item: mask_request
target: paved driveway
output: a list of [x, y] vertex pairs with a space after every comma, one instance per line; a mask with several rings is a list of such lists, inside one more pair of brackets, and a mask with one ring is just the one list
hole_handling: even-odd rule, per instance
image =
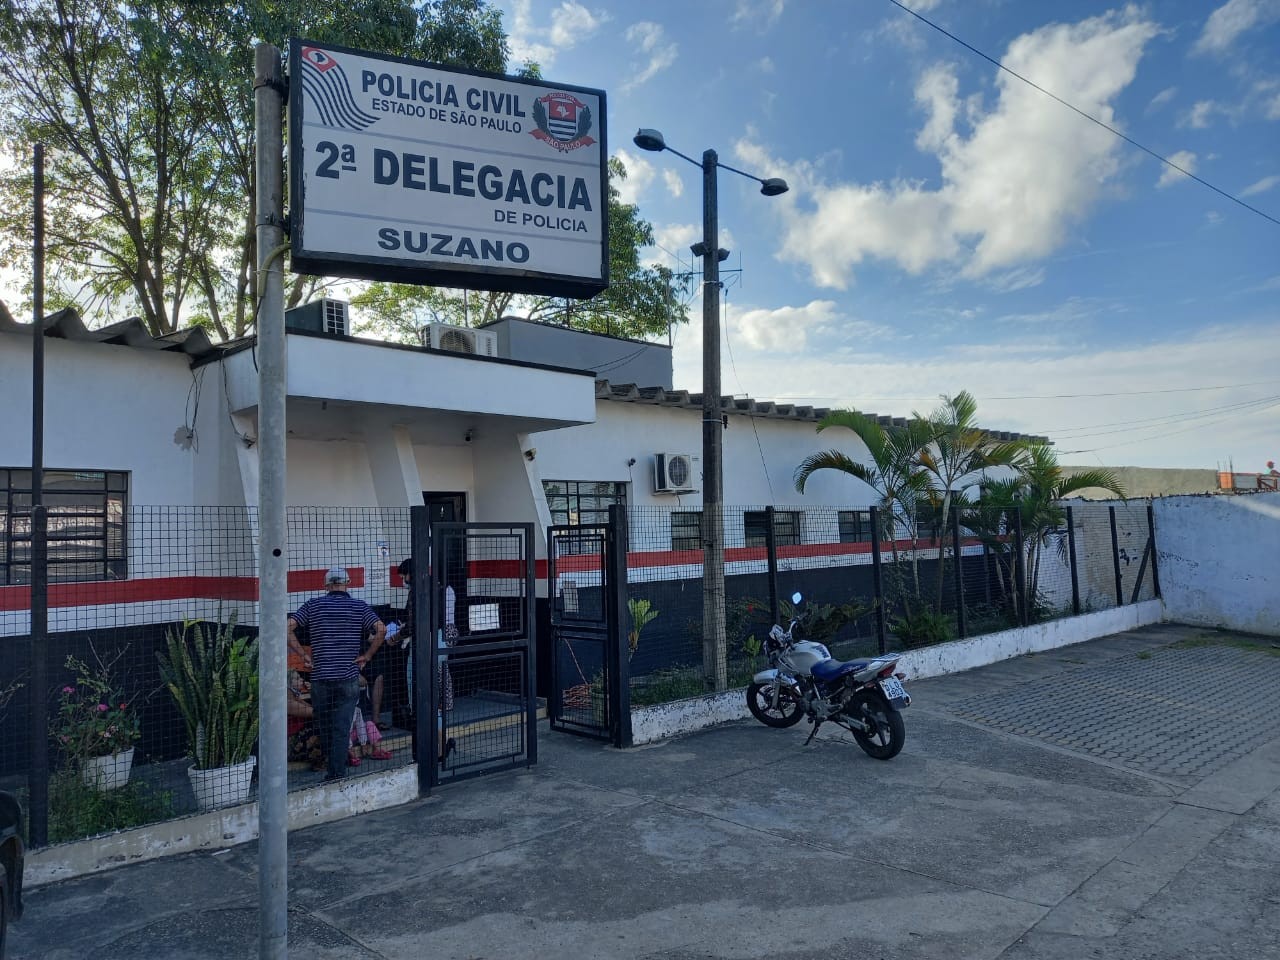
[[[748, 721], [624, 753], [561, 735], [544, 735], [538, 768], [450, 786], [428, 801], [295, 833], [290, 837], [291, 953], [318, 958], [911, 958], [1259, 958], [1280, 956], [1280, 661], [1274, 646], [1192, 628], [1160, 626], [914, 685], [906, 749], [896, 760], [881, 764], [835, 736], [802, 748], [807, 726], [775, 732]], [[33, 890], [11, 946], [16, 958], [224, 958], [256, 955], [256, 848], [249, 845], [219, 854], [177, 857]]]

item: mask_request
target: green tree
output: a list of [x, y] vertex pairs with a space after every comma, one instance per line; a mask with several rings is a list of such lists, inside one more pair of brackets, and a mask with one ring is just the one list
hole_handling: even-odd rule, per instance
[[[417, 342], [418, 331], [425, 323], [442, 322], [462, 326], [478, 326], [514, 313], [531, 320], [558, 323], [576, 329], [621, 336], [638, 337], [666, 333], [670, 324], [687, 322], [688, 316], [672, 271], [664, 266], [649, 266], [641, 260], [641, 251], [654, 243], [652, 225], [640, 216], [637, 205], [622, 203], [618, 186], [628, 176], [624, 165], [617, 157], [609, 159], [609, 194], [608, 198], [610, 285], [604, 292], [582, 301], [559, 298], [382, 283], [371, 284], [351, 300], [365, 315], [360, 327], [403, 342]], [[536, 65], [526, 65], [525, 69], [536, 74]]]
[[[483, 0], [350, 0], [338, 4], [301, 0], [10, 0], [0, 10], [0, 135], [13, 151], [11, 169], [0, 178], [0, 265], [23, 268], [27, 261], [31, 185], [26, 160], [35, 141], [48, 145], [47, 236], [51, 308], [77, 303], [87, 315], [139, 313], [153, 335], [164, 335], [187, 323], [205, 324], [223, 338], [243, 335], [252, 325], [256, 267], [253, 150], [253, 46], [258, 39], [282, 46], [291, 35], [501, 73], [508, 51], [500, 12]], [[296, 305], [317, 281], [294, 276], [286, 296]]]
[[918, 504], [927, 493], [928, 477], [919, 464], [920, 453], [933, 437], [927, 422], [917, 419], [909, 421], [905, 426], [884, 426], [879, 421], [854, 410], [835, 410], [823, 417], [817, 425], [817, 432], [836, 427], [852, 430], [869, 450], [871, 464], [855, 461], [841, 450], [834, 448], [811, 455], [801, 462], [793, 476], [796, 490], [803, 494], [809, 478], [818, 470], [834, 470], [857, 478], [875, 490], [884, 519], [884, 529], [873, 531], [878, 538], [888, 531], [895, 570], [899, 562], [896, 529], [905, 525], [912, 538], [912, 565], [916, 596], [920, 597], [918, 567], [915, 563]]
[[919, 451], [918, 463], [930, 477], [929, 499], [938, 511], [939, 533], [937, 581], [934, 604], [935, 613], [941, 613], [944, 577], [944, 553], [952, 496], [980, 482], [982, 472], [989, 468], [1017, 466], [1025, 447], [1015, 442], [999, 442], [976, 424], [977, 401], [965, 390], [952, 397], [942, 396], [942, 404], [927, 416], [913, 412], [915, 419], [927, 421], [931, 440]]

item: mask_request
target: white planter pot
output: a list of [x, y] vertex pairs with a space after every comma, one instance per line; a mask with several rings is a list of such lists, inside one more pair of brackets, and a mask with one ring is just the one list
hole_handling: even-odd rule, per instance
[[129, 779], [135, 749], [131, 747], [125, 751], [105, 756], [90, 758], [82, 761], [81, 773], [85, 784], [102, 792], [113, 790], [126, 784]]
[[188, 769], [188, 774], [198, 808], [202, 811], [243, 803], [249, 795], [256, 758], [252, 756], [245, 761], [232, 766], [208, 769], [197, 769], [193, 766]]

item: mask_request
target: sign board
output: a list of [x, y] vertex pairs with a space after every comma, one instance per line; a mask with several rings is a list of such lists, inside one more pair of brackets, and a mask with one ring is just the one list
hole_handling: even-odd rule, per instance
[[599, 292], [608, 286], [606, 105], [603, 91], [457, 69], [295, 39], [290, 41], [289, 149], [292, 269], [301, 273], [582, 298]]

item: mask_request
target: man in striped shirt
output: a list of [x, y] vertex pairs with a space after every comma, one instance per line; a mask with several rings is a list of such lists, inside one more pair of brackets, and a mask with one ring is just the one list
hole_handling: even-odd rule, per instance
[[[312, 706], [327, 759], [325, 782], [345, 777], [349, 738], [355, 708], [359, 698], [359, 672], [378, 650], [385, 636], [386, 627], [368, 603], [348, 595], [349, 576], [345, 568], [335, 565], [325, 575], [326, 594], [304, 602], [288, 620], [288, 641], [291, 649], [300, 649], [296, 630], [301, 627], [308, 631], [310, 643]], [[372, 632], [370, 649], [362, 653], [363, 639]]]

